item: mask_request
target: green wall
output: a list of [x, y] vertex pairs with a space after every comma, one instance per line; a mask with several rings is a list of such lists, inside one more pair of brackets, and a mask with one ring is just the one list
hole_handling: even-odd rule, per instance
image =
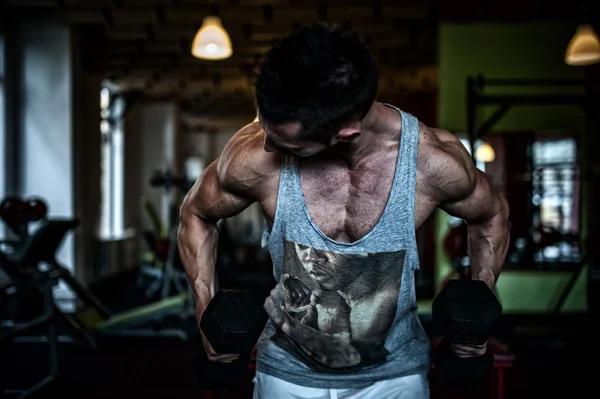
[[[461, 135], [465, 130], [465, 84], [467, 76], [480, 73], [489, 78], [584, 78], [584, 69], [567, 66], [564, 62], [565, 49], [575, 30], [575, 25], [536, 22], [515, 24], [445, 24], [440, 27], [439, 36], [439, 123], [440, 127]], [[571, 272], [548, 272], [504, 271], [497, 284], [497, 294], [503, 305], [504, 313], [544, 313], [553, 309], [564, 287], [571, 276]], [[512, 109], [493, 130], [557, 129], [578, 132], [584, 132], [585, 119], [580, 109], [573, 106], [519, 106]], [[452, 270], [442, 248], [442, 241], [448, 230], [446, 214], [439, 210], [436, 287]], [[586, 274], [584, 270], [562, 309], [563, 312], [577, 312], [586, 310]], [[526, 89], [502, 88], [488, 93], [541, 93], [549, 92], [548, 88]], [[494, 108], [486, 108], [479, 113], [480, 118], [491, 112]], [[422, 311], [427, 312], [430, 304], [423, 303]], [[549, 91], [556, 93], [556, 88]]]
[[[575, 30], [575, 26], [556, 23], [524, 23], [520, 24], [443, 24], [439, 31], [439, 122], [443, 128], [459, 133], [464, 132], [466, 128], [465, 86], [467, 76], [481, 74], [489, 78], [584, 78], [584, 69], [569, 66], [564, 63], [565, 49]], [[558, 129], [582, 131], [584, 127], [584, 118], [579, 108], [575, 106], [516, 106], [510, 110], [494, 128], [496, 130], [535, 129]], [[560, 92], [555, 88], [511, 88], [490, 88], [486, 93], [502, 94], [511, 93], [535, 94], [565, 92], [577, 92], [577, 88], [562, 88]], [[489, 106], [479, 113], [480, 120], [492, 111], [495, 107]]]

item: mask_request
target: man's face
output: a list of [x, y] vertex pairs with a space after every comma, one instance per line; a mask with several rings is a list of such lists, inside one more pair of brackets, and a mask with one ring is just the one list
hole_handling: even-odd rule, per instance
[[301, 124], [297, 122], [281, 124], [272, 124], [261, 122], [263, 128], [265, 133], [264, 146], [265, 151], [269, 152], [280, 151], [287, 154], [300, 157], [310, 157], [328, 148], [328, 144], [307, 139], [305, 133]]
[[350, 284], [356, 280], [365, 270], [367, 255], [345, 255], [334, 252], [317, 249], [296, 243], [294, 243], [297, 256], [305, 270], [320, 287], [326, 290], [343, 290]]

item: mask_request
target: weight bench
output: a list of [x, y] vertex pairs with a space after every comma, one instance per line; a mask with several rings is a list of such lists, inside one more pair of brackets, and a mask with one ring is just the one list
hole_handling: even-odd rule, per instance
[[499, 399], [504, 399], [504, 378], [505, 370], [513, 366], [516, 356], [508, 350], [506, 346], [493, 338], [488, 341], [488, 346], [494, 355], [494, 367], [492, 373], [493, 373], [490, 380], [490, 398]]
[[[58, 340], [55, 323], [56, 319], [55, 309], [53, 305], [52, 288], [59, 283], [57, 279], [48, 276], [44, 276], [37, 281], [33, 280], [21, 281], [13, 281], [9, 287], [4, 287], [7, 289], [14, 289], [23, 292], [31, 290], [38, 290], [43, 299], [43, 312], [37, 317], [24, 323], [12, 323], [0, 328], [0, 346], [4, 346], [14, 341], [20, 336], [40, 327], [45, 327], [45, 336], [48, 346], [48, 374], [32, 386], [28, 388], [20, 389], [5, 389], [3, 393], [0, 391], [0, 396], [5, 397], [1, 394], [12, 395], [18, 395], [18, 399], [23, 399], [33, 395], [48, 385], [55, 381], [58, 376]], [[4, 258], [0, 262], [5, 262]]]
[[[4, 253], [5, 261], [0, 266], [13, 281], [25, 281], [43, 277], [55, 280], [61, 280], [72, 289], [85, 304], [96, 309], [98, 313], [106, 317], [110, 315], [109, 310], [78, 281], [72, 275], [68, 270], [58, 263], [56, 259], [56, 254], [63, 242], [66, 235], [78, 225], [78, 221], [73, 219], [46, 219], [41, 223], [40, 227], [19, 246], [13, 247], [13, 251]], [[95, 341], [84, 325], [75, 317], [60, 310], [53, 300], [52, 304], [55, 316], [59, 319], [69, 328], [88, 343], [91, 347], [95, 347]]]
[[29, 295], [37, 300], [42, 311], [40, 315], [32, 320], [21, 322], [17, 320], [1, 320], [0, 327], [0, 344], [5, 345], [15, 342], [19, 342], [22, 336], [39, 327], [46, 327], [45, 336], [39, 336], [35, 342], [48, 343], [49, 374], [29, 389], [5, 390], [5, 394], [18, 394], [19, 399], [29, 397], [54, 381], [58, 375], [58, 338], [56, 328], [56, 319], [62, 319], [68, 327], [88, 338], [81, 326], [58, 308], [54, 302], [52, 290], [64, 276], [61, 268], [57, 269], [51, 266], [46, 271], [39, 268], [40, 264], [55, 262], [55, 254], [63, 241], [65, 236], [78, 222], [74, 221], [53, 220], [44, 222], [40, 228], [21, 245], [13, 247], [14, 251], [6, 253], [0, 251], [0, 267], [10, 278], [9, 284], [4, 287], [5, 292], [11, 292], [11, 297], [16, 299], [20, 296]]

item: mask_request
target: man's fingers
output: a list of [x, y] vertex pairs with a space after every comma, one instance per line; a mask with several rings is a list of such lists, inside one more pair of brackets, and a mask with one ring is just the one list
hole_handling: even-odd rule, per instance
[[469, 345], [451, 344], [451, 348], [456, 355], [462, 358], [470, 357], [481, 356], [486, 353], [487, 344], [479, 345]]
[[203, 344], [208, 360], [212, 361], [217, 362], [229, 363], [239, 358], [239, 354], [220, 354], [215, 351], [207, 340], [203, 336]]
[[203, 333], [201, 332], [203, 346], [207, 355], [207, 358], [211, 361], [218, 362], [229, 363], [239, 358], [239, 354], [220, 354], [215, 351]]
[[477, 345], [471, 345], [459, 344], [451, 343], [451, 347], [454, 349], [458, 349], [462, 350], [473, 351], [486, 350], [487, 346], [487, 344]]
[[458, 345], [452, 345], [452, 349], [456, 352], [473, 353], [473, 354], [484, 353], [486, 350], [486, 348], [464, 346]]
[[230, 363], [234, 361], [239, 358], [239, 355], [235, 354], [214, 355], [207, 354], [207, 357], [209, 361], [225, 363]]

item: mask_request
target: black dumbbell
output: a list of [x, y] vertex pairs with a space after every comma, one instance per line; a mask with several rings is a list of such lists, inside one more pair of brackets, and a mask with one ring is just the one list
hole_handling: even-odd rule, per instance
[[451, 280], [438, 295], [434, 301], [432, 310], [434, 323], [443, 328], [444, 336], [442, 340], [433, 352], [433, 362], [443, 381], [451, 385], [478, 383], [484, 381], [492, 370], [494, 360], [493, 355], [489, 350], [482, 356], [463, 358], [458, 357], [451, 349], [450, 344], [483, 344], [488, 340], [490, 328], [502, 311], [501, 305], [494, 294], [484, 281], [473, 280]]
[[201, 343], [197, 354], [194, 359], [194, 369], [200, 382], [205, 389], [211, 390], [228, 389], [238, 383], [251, 360], [250, 354], [261, 334], [268, 320], [268, 316], [261, 303], [249, 290], [220, 290], [212, 299], [202, 316], [200, 326], [202, 331], [214, 350], [220, 354], [240, 354], [239, 358], [230, 363], [214, 362], [209, 360]]

